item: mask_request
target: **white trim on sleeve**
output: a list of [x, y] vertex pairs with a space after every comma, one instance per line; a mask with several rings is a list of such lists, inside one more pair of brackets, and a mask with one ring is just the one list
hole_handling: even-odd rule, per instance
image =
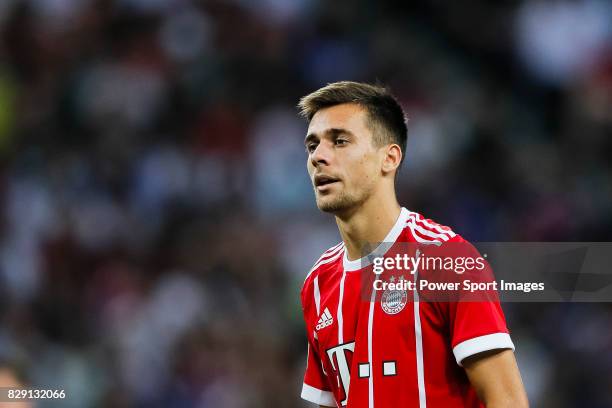
[[331, 407], [335, 407], [337, 406], [332, 392], [328, 391], [320, 390], [305, 383], [304, 382], [301, 394], [301, 398], [308, 401], [319, 405]]
[[510, 349], [514, 351], [515, 347], [508, 333], [500, 332], [469, 339], [460, 343], [453, 348], [453, 353], [458, 365], [462, 366], [462, 360], [470, 356], [486, 351], [497, 349]]

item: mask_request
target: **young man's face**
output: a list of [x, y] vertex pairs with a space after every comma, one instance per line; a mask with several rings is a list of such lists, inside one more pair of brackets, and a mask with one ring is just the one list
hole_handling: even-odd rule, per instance
[[381, 165], [382, 161], [381, 150], [374, 145], [371, 131], [366, 123], [367, 111], [357, 104], [346, 103], [319, 110], [310, 121], [305, 144], [308, 153], [307, 168], [314, 187], [317, 206], [322, 211], [336, 213], [357, 207], [367, 200], [374, 192], [381, 175]]

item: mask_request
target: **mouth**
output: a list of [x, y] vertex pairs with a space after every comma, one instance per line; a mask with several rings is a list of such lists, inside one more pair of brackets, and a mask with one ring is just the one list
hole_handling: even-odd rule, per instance
[[314, 178], [314, 184], [316, 188], [316, 189], [320, 191], [325, 189], [329, 186], [340, 181], [339, 179], [329, 176], [323, 175], [319, 175]]

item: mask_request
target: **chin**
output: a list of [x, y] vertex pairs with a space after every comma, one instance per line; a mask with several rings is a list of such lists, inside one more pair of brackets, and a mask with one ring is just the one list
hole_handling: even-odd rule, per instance
[[330, 213], [334, 214], [341, 210], [341, 208], [333, 203], [318, 203], [317, 205], [319, 210], [323, 212]]
[[323, 212], [335, 214], [346, 210], [350, 208], [355, 204], [350, 201], [345, 198], [347, 197], [327, 197], [325, 198], [317, 199], [317, 206], [319, 210]]

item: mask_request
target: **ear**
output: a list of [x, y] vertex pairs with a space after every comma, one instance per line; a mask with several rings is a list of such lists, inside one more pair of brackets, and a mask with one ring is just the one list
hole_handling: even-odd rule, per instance
[[384, 155], [381, 169], [385, 175], [394, 172], [399, 166], [401, 162], [402, 158], [402, 152], [400, 146], [396, 144], [391, 144], [384, 147], [383, 150]]

